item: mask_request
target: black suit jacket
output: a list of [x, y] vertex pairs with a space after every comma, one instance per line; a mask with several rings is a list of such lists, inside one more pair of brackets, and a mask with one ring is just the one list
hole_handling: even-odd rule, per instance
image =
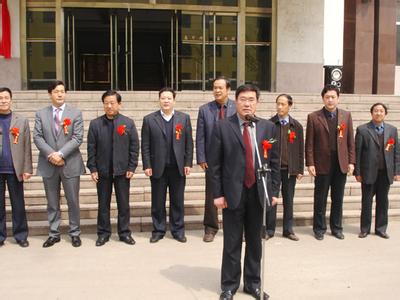
[[[200, 106], [198, 114], [196, 132], [196, 156], [197, 164], [208, 162], [208, 158], [209, 148], [211, 144], [212, 132], [215, 124], [219, 119], [219, 110], [215, 100]], [[236, 109], [235, 104], [233, 100], [228, 99], [227, 106], [226, 117], [229, 117], [236, 113]]]
[[[209, 163], [209, 167], [211, 174], [214, 198], [224, 196], [228, 204], [228, 209], [234, 209], [238, 207], [241, 198], [245, 173], [245, 148], [237, 114], [216, 123], [213, 133], [212, 142], [212, 151], [210, 151]], [[262, 141], [271, 139], [272, 138], [276, 139], [276, 126], [271, 122], [261, 118], [256, 124], [256, 137], [262, 164], [267, 163], [271, 170], [267, 178], [268, 193], [270, 197], [278, 197], [280, 184], [279, 146], [277, 142], [273, 144], [273, 148], [269, 150], [267, 160], [263, 156], [263, 150]], [[260, 203], [263, 207], [264, 199], [264, 194], [262, 181], [257, 179], [257, 186]], [[256, 157], [255, 169], [258, 169], [258, 161]]]
[[[378, 153], [382, 150], [379, 143], [374, 124], [371, 122], [358, 126], [357, 128], [355, 140], [356, 150], [356, 163], [354, 173], [355, 176], [362, 176], [362, 183], [369, 184], [375, 183], [378, 175]], [[385, 122], [384, 125], [384, 145], [385, 149], [390, 138], [393, 138], [395, 142], [393, 147], [391, 147], [388, 151], [384, 150], [385, 166], [386, 164], [387, 175], [389, 183], [392, 184], [394, 176], [400, 174], [400, 148], [398, 142], [398, 137], [397, 128]]]
[[[152, 176], [155, 178], [160, 178], [164, 171], [166, 164], [166, 146], [167, 142], [165, 125], [160, 110], [144, 116], [141, 134], [142, 138], [142, 145], [141, 143], [143, 166], [143, 170], [150, 168], [152, 169]], [[184, 166], [192, 167], [193, 153], [193, 145], [191, 121], [189, 115], [175, 110], [173, 120], [173, 148], [179, 171], [181, 176], [184, 176]], [[179, 139], [176, 138], [176, 128], [177, 124], [181, 124], [182, 126], [181, 134]]]
[[[127, 171], [135, 172], [138, 163], [139, 145], [138, 133], [133, 120], [119, 113], [114, 120], [113, 142], [108, 133], [106, 116], [104, 115], [95, 119], [90, 122], [88, 134], [87, 145], [88, 158], [87, 165], [91, 173], [98, 172], [100, 177], [107, 177], [111, 175], [117, 176], [126, 174]], [[110, 157], [111, 143], [113, 146], [113, 174], [110, 174], [110, 161], [106, 158]], [[125, 125], [125, 133], [121, 135], [118, 132], [118, 127]]]

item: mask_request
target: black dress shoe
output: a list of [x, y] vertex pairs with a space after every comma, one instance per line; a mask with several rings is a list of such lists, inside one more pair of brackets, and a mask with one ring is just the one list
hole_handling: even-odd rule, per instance
[[269, 295], [266, 293], [264, 292], [262, 293], [263, 295], [261, 299], [261, 289], [259, 288], [255, 288], [257, 289], [252, 290], [245, 288], [244, 287], [244, 292], [251, 295], [256, 299], [262, 300], [266, 300], [269, 299]]
[[173, 238], [179, 242], [184, 243], [188, 242], [187, 241], [187, 240], [185, 236], [181, 236], [181, 237], [176, 236]]
[[283, 234], [283, 236], [293, 241], [299, 241], [299, 239], [294, 233], [290, 233], [288, 234]]
[[218, 299], [223, 300], [231, 300], [233, 299], [233, 295], [232, 291], [227, 290], [229, 291], [224, 291], [220, 294], [220, 298]]
[[0, 247], [4, 245], [4, 241], [0, 241]]
[[28, 240], [24, 239], [26, 240], [21, 240], [17, 241], [17, 244], [21, 247], [25, 248], [29, 246], [29, 244]]
[[100, 236], [96, 241], [96, 246], [102, 246], [107, 242], [109, 241], [109, 237]]
[[366, 232], [360, 232], [358, 236], [359, 238], [363, 238], [367, 237], [368, 233]]
[[72, 236], [71, 238], [72, 246], [75, 247], [80, 247], [82, 243], [80, 237], [78, 236]]
[[344, 238], [344, 236], [342, 232], [336, 232], [331, 234], [338, 239], [343, 240]]
[[125, 243], [130, 245], [134, 245], [136, 243], [134, 239], [129, 235], [128, 236], [124, 236], [119, 238], [119, 240]]
[[375, 234], [380, 237], [385, 239], [389, 239], [389, 235], [385, 232], [376, 232]]
[[314, 235], [317, 240], [323, 240], [324, 238], [324, 234], [322, 233], [315, 233]]
[[164, 236], [163, 235], [159, 235], [153, 234], [150, 238], [150, 243], [155, 243], [162, 239], [163, 239]]
[[45, 248], [53, 246], [54, 244], [60, 242], [60, 237], [50, 237], [44, 242], [43, 247]]

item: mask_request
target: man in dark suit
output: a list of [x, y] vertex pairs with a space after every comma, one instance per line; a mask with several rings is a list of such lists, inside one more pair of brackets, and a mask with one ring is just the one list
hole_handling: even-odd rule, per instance
[[43, 247], [47, 248], [52, 246], [60, 241], [60, 233], [59, 226], [61, 222], [60, 199], [60, 189], [62, 183], [68, 207], [69, 223], [70, 227], [69, 232], [73, 246], [78, 248], [81, 244], [80, 233], [80, 214], [79, 201], [80, 175], [85, 174], [85, 169], [79, 148], [83, 140], [84, 127], [83, 124], [82, 113], [77, 109], [65, 103], [66, 93], [65, 86], [62, 81], [55, 81], [49, 86], [48, 91], [52, 104], [38, 111], [35, 117], [35, 124], [33, 132], [33, 139], [35, 144], [39, 151], [37, 171], [38, 175], [42, 176], [47, 200], [47, 208], [50, 231], [48, 239], [44, 242]]
[[28, 235], [28, 227], [25, 209], [23, 182], [27, 180], [31, 177], [33, 171], [32, 162], [31, 139], [28, 119], [25, 118], [11, 111], [12, 101], [12, 93], [10, 89], [3, 86], [0, 90], [0, 246], [4, 246], [4, 242], [7, 237], [6, 222], [5, 195], [6, 183], [12, 208], [12, 225], [14, 238], [19, 246], [24, 247], [28, 247], [29, 243], [27, 239]]
[[370, 109], [372, 120], [365, 124], [361, 125], [357, 128], [355, 141], [356, 149], [356, 164], [354, 174], [358, 182], [361, 182], [362, 190], [362, 205], [360, 231], [359, 237], [364, 238], [370, 233], [372, 216], [372, 204], [373, 198], [376, 194], [375, 234], [388, 240], [389, 236], [386, 232], [388, 221], [388, 195], [390, 187], [394, 180], [400, 181], [400, 148], [398, 142], [398, 133], [397, 128], [383, 121], [387, 114], [387, 107], [382, 103], [374, 103]]
[[344, 239], [342, 224], [342, 209], [343, 205], [344, 189], [346, 181], [346, 172], [349, 176], [353, 173], [355, 160], [355, 149], [353, 131], [353, 125], [350, 112], [337, 108], [339, 101], [339, 90], [336, 86], [328, 85], [323, 88], [321, 94], [324, 105], [322, 109], [309, 114], [307, 121], [305, 150], [306, 158], [306, 164], [309, 174], [315, 178], [314, 197], [314, 210], [313, 229], [316, 240], [322, 240], [327, 229], [325, 220], [327, 197], [329, 189], [331, 187], [331, 201], [330, 228], [333, 236], [339, 239]]
[[137, 130], [133, 120], [119, 113], [122, 99], [120, 94], [113, 90], [108, 90], [102, 96], [102, 100], [105, 114], [91, 121], [89, 127], [87, 147], [88, 157], [87, 166], [91, 173], [92, 180], [96, 182], [99, 206], [98, 213], [97, 232], [98, 238], [96, 242], [96, 246], [102, 246], [108, 241], [111, 234], [110, 213], [110, 205], [113, 185], [115, 190], [118, 213], [118, 222], [117, 224], [119, 239], [129, 245], [134, 245], [135, 242], [131, 235], [131, 231], [129, 227], [130, 217], [129, 197], [130, 187], [130, 182], [138, 165], [139, 141]]
[[182, 243], [186, 242], [184, 227], [184, 193], [186, 177], [190, 174], [190, 170], [192, 166], [193, 154], [193, 148], [192, 129], [189, 115], [178, 111], [174, 110], [176, 92], [170, 88], [164, 88], [159, 91], [159, 101], [161, 109], [144, 117], [141, 134], [142, 138], [142, 142], [141, 146], [142, 152], [143, 168], [146, 176], [150, 177], [151, 183], [151, 194], [152, 203], [151, 210], [153, 225], [152, 235], [150, 239], [151, 244], [157, 242], [164, 237], [166, 230], [166, 192], [168, 186], [170, 203], [169, 216], [170, 229], [174, 239]]
[[229, 99], [228, 97], [230, 90], [230, 82], [226, 77], [222, 76], [216, 78], [213, 82], [213, 92], [215, 100], [205, 104], [199, 108], [196, 131], [196, 149], [197, 163], [205, 172], [205, 204], [204, 219], [203, 221], [205, 233], [203, 239], [204, 242], [212, 242], [219, 228], [218, 223], [218, 210], [214, 205], [214, 199], [211, 187], [211, 182], [210, 173], [208, 169], [208, 155], [210, 148], [212, 132], [215, 124], [218, 120], [228, 117], [236, 113], [234, 101]]
[[[262, 119], [255, 123], [254, 129], [246, 120], [246, 115], [254, 115], [259, 99], [260, 92], [257, 86], [251, 85], [242, 85], [236, 90], [235, 99], [237, 114], [216, 123], [213, 133], [212, 142], [213, 151], [210, 152], [209, 161], [209, 167], [211, 174], [215, 206], [223, 210], [223, 226], [224, 234], [223, 257], [221, 275], [221, 286], [222, 292], [219, 299], [232, 299], [240, 284], [241, 272], [241, 255], [243, 231], [246, 239], [244, 267], [244, 292], [250, 294], [257, 299], [267, 299], [268, 296], [260, 285], [261, 240], [264, 197], [264, 192], [261, 180], [257, 179], [256, 171], [259, 166], [255, 153], [255, 147], [259, 148], [262, 164], [268, 163], [271, 172], [267, 177], [268, 193], [273, 204], [277, 202], [280, 181], [279, 150], [279, 145], [273, 142], [276, 137], [276, 127], [272, 122]], [[253, 139], [253, 129], [256, 136], [256, 145]], [[272, 145], [271, 150], [267, 145]]]
[[[276, 99], [276, 106], [277, 114], [270, 119], [277, 127], [278, 131], [278, 137], [280, 153], [281, 190], [283, 201], [283, 236], [294, 241], [300, 240], [295, 234], [293, 230], [293, 203], [296, 181], [301, 179], [304, 173], [304, 142], [303, 129], [302, 125], [288, 114], [293, 104], [293, 100], [291, 96], [287, 94], [280, 94]], [[267, 239], [274, 236], [276, 225], [276, 219], [277, 207], [275, 206], [267, 213]]]

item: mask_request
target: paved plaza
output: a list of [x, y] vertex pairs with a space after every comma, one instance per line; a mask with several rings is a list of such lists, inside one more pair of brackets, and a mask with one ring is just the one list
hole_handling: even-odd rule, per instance
[[[2, 276], [0, 281], [1, 299], [137, 299], [141, 300], [164, 299], [180, 300], [199, 299], [218, 299], [222, 250], [222, 232], [219, 232], [213, 243], [203, 243], [201, 231], [187, 231], [187, 244], [178, 243], [169, 235], [156, 244], [150, 244], [148, 240], [151, 233], [140, 233], [134, 234], [137, 244], [131, 247], [118, 241], [115, 235], [104, 247], [95, 247], [95, 235], [82, 234], [83, 245], [79, 248], [72, 248], [69, 237], [63, 236], [61, 242], [50, 248], [45, 249], [41, 247], [46, 237], [42, 236], [30, 236], [30, 248], [22, 249], [10, 237], [0, 251]], [[266, 288], [272, 299], [286, 300], [299, 299], [369, 299], [400, 299], [400, 221], [391, 221], [389, 225], [390, 240], [385, 240], [372, 234], [365, 239], [358, 239], [358, 224], [344, 224], [345, 240], [341, 241], [327, 234], [322, 242], [315, 240], [310, 227], [298, 227], [294, 229], [300, 238], [299, 243], [282, 238], [279, 231], [273, 239], [267, 241], [266, 271], [267, 275]], [[253, 299], [242, 291], [242, 285], [234, 299]]]

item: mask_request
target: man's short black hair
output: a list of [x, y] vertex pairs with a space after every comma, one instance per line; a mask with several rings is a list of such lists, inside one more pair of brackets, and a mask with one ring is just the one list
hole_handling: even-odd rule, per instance
[[246, 84], [239, 86], [236, 90], [235, 95], [235, 99], [237, 100], [240, 93], [245, 92], [251, 91], [256, 93], [256, 96], [257, 100], [259, 99], [260, 95], [260, 90], [256, 85], [252, 84]]
[[173, 95], [174, 100], [176, 96], [176, 93], [174, 89], [169, 87], [165, 87], [159, 90], [159, 98], [160, 98], [162, 93], [165, 92], [171, 92]]
[[229, 89], [231, 88], [231, 84], [230, 79], [225, 76], [220, 76], [216, 77], [212, 82], [212, 85], [214, 85], [215, 81], [220, 80], [224, 80], [226, 84], [226, 88]]
[[279, 95], [276, 98], [276, 104], [278, 100], [281, 97], [285, 97], [288, 101], [289, 106], [292, 106], [293, 104], [293, 100], [292, 96], [291, 96], [288, 94], [283, 93]]
[[59, 80], [56, 80], [54, 81], [49, 85], [47, 90], [50, 95], [54, 89], [59, 85], [65, 86], [64, 87], [65, 91], [67, 91], [66, 87], [63, 81]]
[[120, 103], [121, 103], [122, 99], [121, 95], [115, 90], [107, 90], [107, 91], [103, 93], [102, 98], [101, 97], [103, 104], [105, 99], [105, 98], [109, 96], [116, 96], [117, 102]]
[[324, 97], [325, 94], [329, 91], [336, 91], [338, 98], [340, 94], [340, 90], [339, 89], [336, 85], [328, 84], [326, 85], [325, 86], [321, 92], [321, 96]]
[[373, 104], [370, 109], [370, 111], [371, 115], [373, 111], [376, 106], [381, 106], [383, 107], [385, 111], [385, 116], [388, 112], [388, 109], [386, 105], [380, 102]]
[[10, 94], [10, 98], [12, 98], [12, 94], [11, 90], [7, 87], [0, 87], [0, 93], [3, 92], [8, 92]]

